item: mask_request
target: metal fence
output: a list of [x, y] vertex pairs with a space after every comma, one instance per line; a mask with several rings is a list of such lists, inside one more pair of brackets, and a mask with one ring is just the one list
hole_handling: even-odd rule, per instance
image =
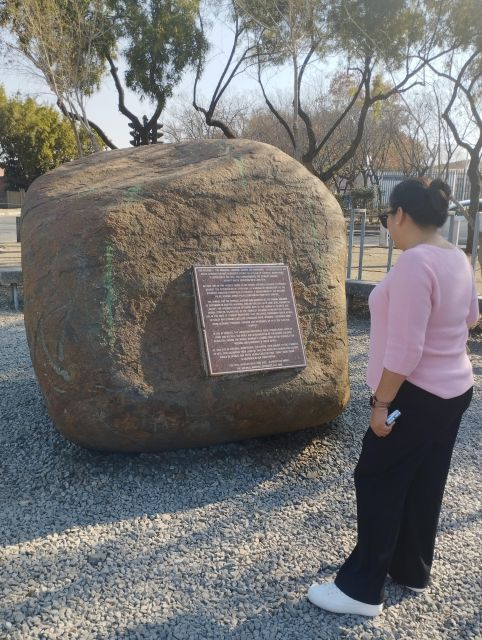
[[[470, 183], [465, 169], [459, 169], [455, 170], [449, 170], [444, 178], [450, 187], [454, 198], [459, 201], [469, 199], [470, 195]], [[404, 174], [399, 172], [381, 172], [379, 179], [379, 188], [380, 206], [384, 206], [388, 205], [390, 193], [395, 186], [408, 177]], [[430, 174], [426, 177], [434, 178], [439, 176]]]
[[26, 190], [22, 189], [18, 191], [4, 190], [0, 190], [0, 208], [5, 208], [9, 209], [16, 208], [21, 208], [25, 198], [25, 191]]
[[[357, 276], [356, 280], [362, 281], [363, 277], [364, 261], [367, 243], [367, 213], [366, 209], [352, 209], [349, 214], [348, 227], [348, 244], [347, 279], [351, 280], [354, 266], [354, 247], [357, 246], [355, 240], [359, 238], [358, 263], [356, 266], [357, 272]], [[378, 243], [376, 247], [386, 249], [386, 273], [392, 268], [393, 250], [393, 240], [385, 230], [378, 224], [375, 238], [378, 232]], [[471, 264], [474, 271], [476, 270], [481, 222], [480, 218], [481, 213], [477, 212], [475, 222], [473, 240], [471, 251]], [[449, 212], [448, 240], [458, 245], [458, 241], [461, 221], [460, 217]]]

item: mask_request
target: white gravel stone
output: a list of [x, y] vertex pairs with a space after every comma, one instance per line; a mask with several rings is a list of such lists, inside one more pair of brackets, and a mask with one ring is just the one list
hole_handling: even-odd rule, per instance
[[482, 525], [481, 422], [482, 339], [471, 341], [472, 356], [478, 384], [471, 407], [462, 425], [448, 482], [431, 585], [426, 594], [415, 595], [387, 580], [386, 607], [382, 616], [372, 619], [323, 613], [306, 601], [306, 589], [315, 580], [331, 579], [356, 540], [356, 516], [352, 475], [368, 418], [364, 378], [368, 341], [368, 321], [350, 319], [352, 401], [342, 416], [325, 428], [206, 448], [148, 455], [106, 454], [79, 449], [56, 433], [46, 413], [30, 363], [21, 314], [0, 310], [0, 536], [2, 547], [0, 590], [0, 640], [137, 640], [258, 639], [262, 640], [401, 639], [482, 640], [481, 615], [482, 585], [480, 579]]

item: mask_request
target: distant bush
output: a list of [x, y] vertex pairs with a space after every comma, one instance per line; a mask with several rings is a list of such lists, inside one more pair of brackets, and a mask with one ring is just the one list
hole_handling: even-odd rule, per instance
[[368, 208], [372, 203], [375, 195], [373, 187], [364, 187], [364, 188], [351, 189], [351, 194], [352, 204], [353, 208]]

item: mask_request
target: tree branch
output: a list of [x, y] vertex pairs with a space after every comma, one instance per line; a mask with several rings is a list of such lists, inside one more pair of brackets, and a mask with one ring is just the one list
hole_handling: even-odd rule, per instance
[[372, 98], [370, 94], [371, 71], [369, 58], [367, 56], [365, 63], [366, 74], [364, 80], [364, 85], [365, 93], [364, 102], [360, 111], [360, 115], [358, 121], [357, 132], [348, 150], [330, 167], [319, 174], [321, 179], [325, 182], [331, 179], [334, 174], [342, 167], [354, 156], [362, 138], [365, 123], [368, 112], [372, 104]]
[[[367, 96], [370, 96], [369, 88], [371, 77], [371, 70], [370, 68], [371, 58], [366, 56], [362, 78], [358, 87], [352, 98], [345, 109], [325, 135], [316, 148], [312, 157], [307, 157], [306, 160], [311, 161], [318, 155], [320, 151], [327, 143], [338, 127], [350, 111], [357, 100], [363, 87], [366, 86], [366, 82], [368, 77], [368, 92], [365, 93], [365, 103], [367, 100]], [[357, 130], [357, 138], [359, 132]]]
[[[301, 105], [301, 99], [298, 100], [298, 113], [304, 123], [308, 140], [308, 150], [306, 155], [314, 154], [316, 147], [316, 138], [311, 119], [308, 113], [304, 111]], [[303, 75], [312, 56], [320, 43], [320, 39], [316, 42], [313, 42], [300, 68], [298, 79], [298, 95], [301, 96], [301, 84]]]
[[[109, 148], [113, 150], [118, 148], [112, 142], [106, 135], [100, 127], [90, 120], [87, 121], [89, 125], [99, 136], [102, 140]], [[67, 110], [64, 104], [58, 99], [57, 105], [64, 116], [70, 119], [75, 121], [82, 122], [83, 118], [77, 114]]]
[[447, 123], [457, 144], [470, 153], [472, 152], [473, 148], [470, 144], [464, 141], [460, 135], [457, 128], [450, 115], [450, 112], [458, 94], [459, 89], [464, 93], [469, 103], [472, 114], [481, 132], [479, 136], [479, 144], [482, 140], [482, 120], [472, 95], [462, 84], [462, 78], [472, 62], [478, 57], [479, 51], [475, 51], [465, 62], [462, 66], [459, 72], [455, 78], [449, 74], [436, 69], [432, 64], [428, 64], [429, 68], [437, 75], [451, 81], [454, 85], [451, 97], [448, 104], [443, 113], [442, 117]]
[[[220, 88], [230, 66], [236, 50], [239, 37], [243, 31], [239, 26], [239, 20], [236, 13], [236, 26], [235, 35], [231, 51], [226, 65], [220, 77], [214, 92], [208, 110], [197, 104], [197, 87], [201, 76], [202, 66], [202, 61], [199, 59], [196, 71], [196, 75], [193, 88], [193, 100], [192, 105], [196, 111], [203, 114], [207, 125], [219, 128], [228, 139], [235, 139], [237, 136], [228, 125], [213, 117], [215, 109], [218, 103], [220, 98], [236, 73], [237, 70], [244, 59], [248, 50], [245, 51], [222, 88]], [[200, 11], [198, 14], [200, 23], [201, 31], [204, 35], [204, 26]]]
[[224, 92], [236, 74], [239, 68], [243, 62], [247, 57], [248, 52], [250, 51], [252, 47], [248, 47], [244, 52], [233, 69], [225, 83], [222, 87], [218, 94], [213, 94], [213, 97], [209, 111], [213, 114], [216, 107], [218, 103]]
[[151, 130], [154, 125], [158, 123], [157, 122], [161, 113], [164, 108], [165, 104], [165, 100], [159, 100], [154, 113], [148, 122], [146, 126], [147, 129]]
[[119, 79], [118, 74], [118, 70], [113, 61], [110, 55], [106, 53], [106, 58], [109, 64], [110, 68], [110, 72], [114, 80], [115, 85], [118, 93], [118, 107], [120, 112], [128, 118], [135, 126], [140, 132], [144, 128], [137, 116], [130, 111], [125, 105], [125, 96], [124, 91]]
[[296, 148], [296, 144], [294, 135], [290, 127], [286, 121], [277, 110], [271, 102], [268, 97], [261, 79], [261, 63], [258, 57], [258, 82], [260, 86], [266, 103], [269, 109], [277, 119], [286, 131], [289, 137], [291, 142], [294, 150]]
[[[239, 25], [239, 17], [236, 12], [235, 21], [235, 36], [233, 42], [232, 48], [226, 64], [221, 74], [215, 89], [213, 93], [213, 98], [209, 109], [213, 113], [220, 96], [216, 99], [221, 86], [228, 70], [230, 66], [236, 50], [239, 38], [242, 33], [243, 29]], [[223, 89], [221, 93], [225, 90], [226, 87], [229, 83], [232, 78], [232, 75], [228, 80]], [[238, 68], [240, 63], [239, 62], [236, 68]]]

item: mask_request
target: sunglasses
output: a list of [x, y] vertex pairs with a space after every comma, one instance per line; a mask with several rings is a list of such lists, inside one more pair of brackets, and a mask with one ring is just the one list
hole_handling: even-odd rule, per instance
[[396, 213], [396, 211], [390, 210], [388, 211], [378, 215], [378, 218], [381, 225], [386, 229], [387, 229], [387, 224], [388, 216]]

